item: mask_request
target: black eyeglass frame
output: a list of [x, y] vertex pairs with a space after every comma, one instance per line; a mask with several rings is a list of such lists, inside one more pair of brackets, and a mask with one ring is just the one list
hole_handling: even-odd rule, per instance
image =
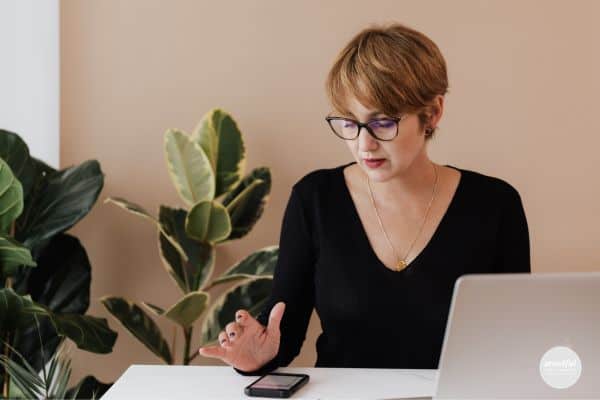
[[[371, 136], [380, 141], [389, 141], [393, 140], [398, 136], [399, 126], [399, 122], [407, 116], [406, 114], [399, 117], [395, 117], [375, 118], [363, 123], [354, 119], [336, 116], [327, 116], [325, 119], [333, 132], [336, 136], [344, 140], [356, 140], [360, 134], [360, 130], [364, 127]], [[383, 139], [378, 137], [372, 130], [369, 126], [370, 123], [382, 120], [393, 120], [396, 124], [396, 131], [393, 137], [389, 139]], [[350, 121], [356, 124], [358, 128], [355, 136], [351, 138], [342, 137], [337, 133], [332, 124], [331, 120], [339, 120]]]

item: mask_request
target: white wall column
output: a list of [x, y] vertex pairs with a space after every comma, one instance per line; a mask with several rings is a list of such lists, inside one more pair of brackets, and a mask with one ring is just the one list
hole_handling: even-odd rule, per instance
[[0, 67], [0, 128], [18, 133], [27, 143], [32, 155], [43, 160], [56, 169], [59, 165], [59, 135], [60, 123], [59, 114], [60, 98], [59, 29], [59, 0], [0, 0]]

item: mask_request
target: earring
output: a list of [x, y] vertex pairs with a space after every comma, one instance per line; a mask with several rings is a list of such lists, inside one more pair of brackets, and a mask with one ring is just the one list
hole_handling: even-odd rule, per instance
[[431, 136], [433, 132], [433, 128], [430, 127], [425, 129], [426, 136]]

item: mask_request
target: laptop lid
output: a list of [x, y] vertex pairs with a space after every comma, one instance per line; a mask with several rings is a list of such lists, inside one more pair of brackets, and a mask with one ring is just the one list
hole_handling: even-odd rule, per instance
[[464, 275], [456, 281], [439, 365], [435, 399], [484, 399], [488, 398], [553, 399], [600, 399], [600, 272], [577, 273], [491, 274]]

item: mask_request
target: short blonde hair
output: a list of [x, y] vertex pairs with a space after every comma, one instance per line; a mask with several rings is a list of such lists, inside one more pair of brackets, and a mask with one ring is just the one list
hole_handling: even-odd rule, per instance
[[[445, 95], [448, 91], [448, 83], [446, 63], [437, 45], [425, 35], [402, 24], [394, 23], [386, 26], [371, 26], [358, 33], [339, 53], [326, 79], [325, 88], [331, 104], [337, 112], [348, 115], [347, 99], [349, 94], [353, 96], [364, 105], [381, 111], [387, 115], [394, 116], [407, 112], [418, 113], [422, 129], [430, 117], [429, 107], [436, 95]], [[435, 126], [433, 131], [425, 137], [428, 139], [434, 134]]]

